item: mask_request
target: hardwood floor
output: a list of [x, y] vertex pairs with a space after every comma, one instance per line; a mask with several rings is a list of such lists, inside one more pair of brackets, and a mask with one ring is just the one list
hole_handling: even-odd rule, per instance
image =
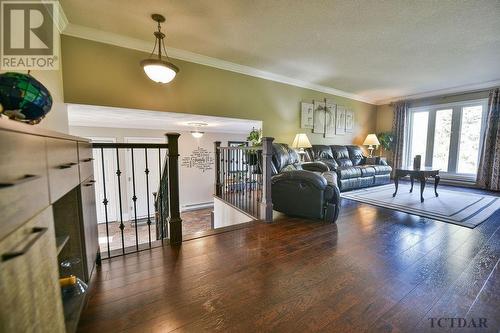
[[[97, 273], [96, 285], [80, 321], [79, 332], [189, 332], [212, 331], [237, 332], [302, 332], [315, 331], [338, 332], [440, 332], [437, 323], [433, 329], [429, 318], [465, 317], [468, 321], [486, 317], [488, 328], [473, 330], [480, 332], [498, 332], [500, 325], [500, 210], [474, 230], [344, 199], [340, 217], [335, 225], [277, 215], [273, 224], [258, 224], [245, 228], [184, 242], [181, 248], [158, 248], [105, 261]], [[464, 327], [454, 331], [469, 332]]]

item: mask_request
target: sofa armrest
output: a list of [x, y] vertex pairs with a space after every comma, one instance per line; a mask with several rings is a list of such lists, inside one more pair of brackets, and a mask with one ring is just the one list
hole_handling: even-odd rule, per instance
[[324, 190], [327, 185], [327, 180], [322, 176], [313, 172], [305, 170], [296, 170], [290, 171], [280, 173], [276, 175], [271, 178], [271, 185], [278, 185], [283, 182], [303, 182], [320, 190]]
[[316, 162], [305, 162], [301, 163], [302, 168], [307, 171], [320, 172], [324, 172], [329, 171], [329, 167], [324, 163], [319, 161], [314, 161]]
[[377, 162], [378, 165], [388, 165], [387, 161], [378, 157], [376, 162]]

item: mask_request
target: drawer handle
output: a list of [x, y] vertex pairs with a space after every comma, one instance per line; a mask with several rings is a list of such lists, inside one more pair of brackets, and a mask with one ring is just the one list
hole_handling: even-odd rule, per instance
[[27, 253], [32, 246], [47, 232], [48, 228], [42, 227], [33, 227], [30, 235], [35, 234], [37, 235], [29, 241], [22, 249], [18, 251], [14, 251], [3, 254], [1, 258], [3, 262], [10, 260], [23, 255]]
[[63, 164], [57, 167], [59, 169], [67, 169], [72, 167], [78, 164], [74, 162], [70, 162], [70, 163]]
[[4, 188], [11, 187], [25, 183], [31, 181], [41, 178], [41, 176], [37, 175], [29, 175], [29, 174], [17, 180], [12, 182], [0, 183], [0, 188]]
[[89, 187], [89, 186], [93, 186], [95, 182], [96, 181], [89, 181], [88, 183], [84, 184], [84, 186]]
[[87, 159], [83, 159], [82, 162], [90, 162], [94, 160], [94, 158], [85, 158]]

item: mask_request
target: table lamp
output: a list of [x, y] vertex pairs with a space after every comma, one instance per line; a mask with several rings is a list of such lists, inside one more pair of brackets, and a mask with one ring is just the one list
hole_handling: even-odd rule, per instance
[[363, 145], [368, 145], [369, 155], [370, 158], [373, 157], [373, 150], [376, 149], [372, 146], [376, 146], [380, 145], [380, 143], [376, 135], [374, 134], [368, 134], [366, 138], [363, 143]]
[[292, 148], [297, 149], [301, 159], [302, 162], [303, 160], [303, 156], [305, 153], [304, 148], [311, 148], [312, 146], [306, 134], [304, 133], [298, 133], [300, 134], [296, 134], [296, 135], [291, 146]]

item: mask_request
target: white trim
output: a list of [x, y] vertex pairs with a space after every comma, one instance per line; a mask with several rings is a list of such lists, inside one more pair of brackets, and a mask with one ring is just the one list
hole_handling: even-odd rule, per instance
[[[247, 66], [234, 63], [210, 57], [184, 50], [167, 47], [169, 57], [220, 69], [225, 70], [273, 81], [313, 90], [359, 101], [375, 105], [375, 100], [329, 87], [288, 77]], [[146, 41], [96, 29], [69, 23], [63, 33], [65, 35], [94, 41], [144, 52], [151, 53], [153, 45], [153, 40]]]
[[483, 99], [468, 100], [439, 104], [432, 104], [423, 106], [413, 107], [409, 108], [409, 112], [413, 112], [432, 111], [450, 107], [450, 108], [458, 105], [463, 106], [475, 104], [483, 104], [487, 103], [488, 99], [489, 98], [481, 98]]
[[469, 93], [478, 92], [486, 89], [495, 87], [500, 86], [500, 79], [496, 80], [480, 83], [458, 86], [450, 88], [436, 90], [410, 95], [395, 97], [376, 101], [375, 105], [384, 105], [399, 100], [415, 100], [423, 98], [438, 97], [444, 95], [458, 93]]
[[[56, 10], [55, 14], [56, 18], [56, 22], [54, 22], [59, 32], [60, 33], [61, 33], [65, 30], [69, 23], [62, 6], [61, 5], [59, 1], [56, 1], [52, 2], [42, 2], [42, 5], [46, 6], [48, 4], [55, 4], [56, 6]], [[54, 17], [52, 16], [53, 21], [54, 21]]]
[[206, 203], [189, 204], [183, 205], [180, 210], [182, 212], [187, 212], [192, 211], [209, 208], [213, 208], [214, 207], [214, 203], [212, 202], [204, 202]]

